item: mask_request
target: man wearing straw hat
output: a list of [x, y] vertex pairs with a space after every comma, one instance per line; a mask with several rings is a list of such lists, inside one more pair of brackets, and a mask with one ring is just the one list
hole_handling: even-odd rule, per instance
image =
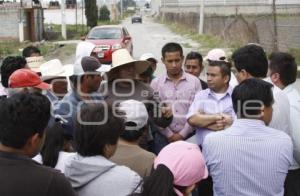
[[[132, 99], [143, 102], [145, 104], [150, 117], [150, 121], [153, 120], [155, 124], [162, 128], [167, 127], [171, 123], [172, 119], [172, 112], [170, 108], [164, 107], [160, 107], [159, 101], [155, 99], [153, 89], [149, 86], [135, 79], [136, 74], [143, 73], [149, 66], [149, 62], [142, 60], [134, 60], [126, 49], [120, 49], [113, 52], [112, 57], [112, 65], [107, 75], [108, 77], [108, 82], [105, 89], [103, 93], [106, 97], [105, 100], [114, 107], [118, 105], [122, 101]], [[147, 148], [147, 144], [146, 146], [143, 142], [142, 146]], [[100, 71], [104, 68], [101, 68], [97, 71]]]

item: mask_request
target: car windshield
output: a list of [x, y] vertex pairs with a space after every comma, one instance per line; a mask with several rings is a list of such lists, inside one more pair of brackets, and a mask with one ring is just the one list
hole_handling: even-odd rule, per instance
[[120, 39], [121, 37], [121, 30], [117, 28], [97, 28], [93, 30], [92, 31], [88, 36], [88, 39]]

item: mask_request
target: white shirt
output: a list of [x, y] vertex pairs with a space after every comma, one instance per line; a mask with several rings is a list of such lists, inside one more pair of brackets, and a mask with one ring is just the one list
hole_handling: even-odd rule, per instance
[[[72, 153], [61, 151], [60, 150], [58, 160], [56, 165], [55, 168], [56, 169], [60, 170], [63, 174], [65, 171], [65, 166], [67, 161], [71, 159], [69, 158], [73, 156], [71, 155], [75, 155], [77, 153]], [[42, 159], [41, 154], [39, 154], [32, 158], [32, 159], [38, 162], [38, 163], [43, 164], [43, 163]]]
[[289, 100], [290, 106], [290, 111], [291, 131], [291, 136], [294, 146], [294, 157], [298, 164], [300, 164], [300, 95], [299, 93], [294, 86], [294, 84], [290, 84], [283, 89], [283, 91], [287, 96]]
[[274, 87], [272, 88], [274, 100], [273, 108], [272, 119], [269, 125], [271, 127], [275, 129], [281, 130], [290, 135], [290, 106], [289, 101], [287, 96], [281, 89], [274, 85]]

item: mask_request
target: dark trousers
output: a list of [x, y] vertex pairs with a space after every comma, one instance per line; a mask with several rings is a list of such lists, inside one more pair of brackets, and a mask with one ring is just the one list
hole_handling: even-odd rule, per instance
[[193, 190], [192, 196], [213, 196], [213, 182], [211, 177], [209, 175], [208, 178], [200, 181], [198, 185], [194, 191]]
[[300, 196], [300, 169], [295, 169], [297, 170], [289, 170], [285, 181], [285, 191], [284, 196]]

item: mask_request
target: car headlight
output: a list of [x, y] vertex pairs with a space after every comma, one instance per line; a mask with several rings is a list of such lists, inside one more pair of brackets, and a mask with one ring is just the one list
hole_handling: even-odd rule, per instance
[[122, 48], [123, 47], [119, 44], [115, 44], [113, 45], [112, 46], [113, 51], [114, 50]]

